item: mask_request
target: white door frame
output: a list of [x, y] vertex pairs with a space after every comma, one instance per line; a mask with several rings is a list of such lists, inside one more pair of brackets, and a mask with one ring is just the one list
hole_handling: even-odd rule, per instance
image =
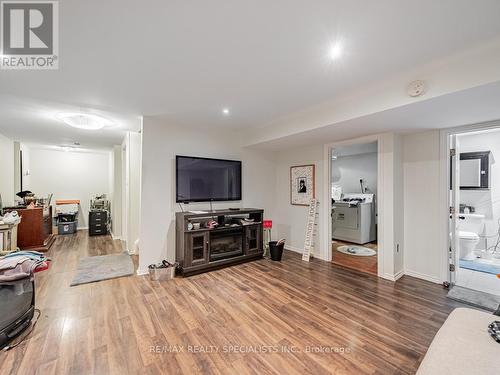
[[450, 282], [452, 281], [451, 274], [449, 270], [450, 229], [449, 226], [449, 187], [450, 165], [449, 161], [450, 149], [448, 139], [450, 135], [457, 134], [461, 134], [485, 130], [496, 129], [500, 129], [500, 120], [485, 122], [467, 125], [440, 130], [440, 175], [441, 179], [440, 184], [440, 210], [442, 218], [440, 228], [440, 248], [442, 249], [441, 258], [441, 279]]
[[128, 219], [129, 207], [129, 168], [129, 152], [128, 133], [127, 133], [121, 146], [122, 154], [122, 241], [124, 241], [126, 251], [129, 252], [130, 248], [128, 237], [128, 225], [129, 217]]
[[[322, 202], [319, 206], [321, 215], [323, 218], [323, 228], [321, 228], [321, 240], [322, 246], [326, 251], [325, 260], [332, 261], [332, 233], [331, 212], [332, 208], [331, 197], [331, 161], [332, 149], [336, 147], [345, 146], [368, 143], [377, 142], [377, 195], [376, 199], [378, 216], [377, 219], [377, 240], [378, 244], [377, 259], [377, 275], [381, 278], [384, 274], [384, 254], [387, 249], [384, 240], [384, 221], [385, 215], [382, 204], [384, 197], [383, 186], [383, 173], [380, 156], [381, 152], [381, 135], [373, 135], [349, 140], [331, 143], [324, 145], [324, 155], [323, 159], [324, 173], [327, 188], [324, 190]], [[328, 228], [324, 228], [325, 224]]]

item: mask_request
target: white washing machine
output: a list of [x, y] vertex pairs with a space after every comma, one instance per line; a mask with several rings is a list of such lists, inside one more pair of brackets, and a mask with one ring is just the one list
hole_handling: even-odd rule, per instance
[[376, 208], [374, 200], [374, 194], [362, 194], [351, 193], [344, 194], [342, 199], [332, 204], [332, 238], [359, 244], [365, 244], [376, 240]]

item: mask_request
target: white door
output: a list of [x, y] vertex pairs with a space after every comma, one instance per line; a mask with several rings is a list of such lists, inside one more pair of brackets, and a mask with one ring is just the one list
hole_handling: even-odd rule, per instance
[[459, 245], [458, 228], [457, 230], [460, 202], [460, 165], [458, 137], [455, 135], [451, 135], [449, 140], [450, 156], [450, 218], [449, 222], [450, 224], [449, 228], [450, 236], [450, 282], [452, 285], [459, 284], [459, 280], [457, 278], [457, 273], [459, 266]]

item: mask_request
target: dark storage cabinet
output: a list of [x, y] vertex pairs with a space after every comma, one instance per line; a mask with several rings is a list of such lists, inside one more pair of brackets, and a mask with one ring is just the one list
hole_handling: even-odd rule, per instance
[[186, 262], [190, 266], [194, 266], [208, 263], [208, 254], [209, 240], [209, 236], [207, 232], [199, 232], [201, 233], [186, 234], [186, 244], [188, 248]]
[[263, 252], [262, 233], [262, 226], [258, 224], [255, 225], [249, 225], [245, 227], [246, 235], [245, 254], [249, 255]]
[[108, 211], [89, 211], [89, 235], [93, 236], [98, 235], [104, 235], [108, 234]]

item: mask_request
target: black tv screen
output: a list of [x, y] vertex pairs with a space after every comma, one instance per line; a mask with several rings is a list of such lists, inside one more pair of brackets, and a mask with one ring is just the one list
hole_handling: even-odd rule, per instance
[[228, 201], [241, 200], [241, 161], [226, 160], [183, 156], [176, 156], [176, 202]]

